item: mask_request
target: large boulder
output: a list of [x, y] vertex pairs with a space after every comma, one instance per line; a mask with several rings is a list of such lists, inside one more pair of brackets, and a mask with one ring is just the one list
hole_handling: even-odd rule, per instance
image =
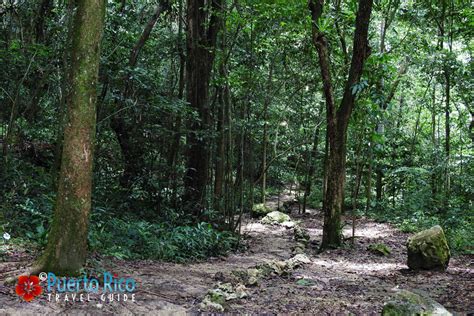
[[282, 223], [291, 221], [291, 219], [288, 215], [278, 211], [274, 211], [269, 213], [260, 221], [264, 224], [271, 224], [273, 225], [282, 224]]
[[410, 269], [419, 270], [419, 269], [432, 270], [440, 270], [444, 271], [448, 266], [450, 257], [450, 252], [445, 235], [441, 227], [437, 225], [427, 230], [422, 231], [407, 239], [408, 257], [407, 264]]
[[420, 292], [416, 293], [406, 290], [397, 290], [395, 294], [390, 301], [385, 304], [383, 308], [382, 315], [385, 316], [417, 315], [453, 315], [448, 311], [440, 304], [431, 298], [426, 293]]

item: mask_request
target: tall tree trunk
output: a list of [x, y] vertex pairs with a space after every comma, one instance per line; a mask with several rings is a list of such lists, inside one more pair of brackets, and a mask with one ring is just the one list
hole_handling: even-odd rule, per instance
[[[173, 195], [173, 207], [177, 210], [178, 194], [178, 172], [177, 165], [181, 144], [181, 138], [182, 118], [179, 112], [176, 118], [173, 131], [174, 131], [172, 146], [170, 149], [168, 160], [168, 165], [171, 170], [171, 178], [170, 178]], [[177, 49], [179, 57], [179, 67], [178, 90], [178, 99], [182, 101], [184, 97], [185, 81], [185, 75], [186, 59], [184, 54], [183, 37], [183, 0], [179, 0], [178, 9], [178, 26]]]
[[349, 72], [340, 106], [336, 108], [333, 92], [327, 39], [323, 33], [319, 30], [318, 23], [323, 11], [324, 1], [309, 0], [309, 6], [312, 17], [312, 39], [318, 53], [323, 86], [323, 91], [326, 101], [327, 129], [329, 141], [329, 152], [327, 169], [328, 179], [326, 194], [323, 205], [324, 215], [323, 237], [321, 248], [337, 247], [342, 244], [341, 221], [341, 214], [344, 197], [347, 131], [349, 120], [353, 110], [356, 96], [352, 92], [352, 87], [359, 82], [365, 61], [370, 53], [370, 49], [368, 45], [368, 30], [373, 0], [360, 0], [356, 20], [356, 25], [353, 42], [353, 53]]
[[261, 195], [261, 199], [262, 197], [261, 203], [265, 204], [266, 200], [266, 187], [267, 165], [267, 158], [268, 140], [269, 142], [268, 135], [268, 126], [267, 122], [268, 118], [268, 108], [270, 104], [271, 98], [270, 93], [271, 95], [271, 89], [273, 77], [273, 65], [274, 67], [273, 60], [269, 66], [269, 72], [266, 92], [265, 101], [264, 99], [263, 120], [264, 120], [262, 144], [263, 148], [262, 151], [262, 170], [261, 172], [262, 176]]
[[[228, 128], [227, 124], [228, 120], [228, 107], [227, 80], [226, 59], [223, 57], [219, 65], [219, 74], [220, 78], [223, 82], [217, 87], [218, 91], [218, 114], [217, 131], [218, 135], [216, 147], [215, 160], [214, 196], [214, 206], [216, 210], [220, 210], [226, 167], [226, 149], [228, 145], [228, 140], [227, 136]], [[225, 29], [222, 38], [222, 46], [221, 48], [224, 56], [226, 51], [225, 36]]]
[[53, 272], [60, 275], [70, 275], [78, 273], [85, 262], [87, 251], [88, 220], [91, 207], [93, 152], [95, 134], [96, 112], [95, 106], [100, 52], [100, 43], [105, 14], [105, 0], [77, 0], [72, 35], [72, 50], [70, 82], [70, 90], [67, 99], [68, 106], [68, 117], [64, 132], [64, 142], [57, 196], [53, 220], [46, 249], [34, 270]]
[[206, 134], [209, 130], [211, 118], [208, 99], [210, 78], [214, 59], [217, 35], [222, 23], [220, 15], [222, 8], [223, 0], [213, 0], [209, 2], [202, 0], [187, 0], [187, 54], [186, 73], [187, 101], [198, 114], [200, 120], [193, 120], [190, 125], [190, 131], [187, 136], [187, 169], [184, 181], [185, 189], [184, 199], [187, 204], [186, 208], [198, 218], [205, 206], [206, 189], [208, 181], [210, 149], [208, 136]]

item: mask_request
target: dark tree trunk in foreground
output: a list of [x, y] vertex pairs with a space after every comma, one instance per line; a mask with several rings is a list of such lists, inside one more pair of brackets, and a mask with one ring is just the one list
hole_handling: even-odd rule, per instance
[[324, 0], [309, 0], [309, 7], [311, 11], [313, 24], [312, 28], [313, 42], [318, 52], [319, 62], [323, 84], [323, 90], [326, 101], [327, 125], [327, 133], [329, 144], [329, 153], [327, 165], [328, 182], [323, 206], [324, 212], [324, 218], [323, 237], [321, 249], [326, 249], [330, 247], [337, 247], [342, 244], [341, 221], [341, 214], [344, 197], [347, 129], [349, 121], [354, 105], [356, 96], [352, 92], [352, 87], [359, 82], [365, 61], [370, 53], [368, 45], [368, 29], [372, 7], [372, 0], [360, 0], [356, 21], [356, 27], [354, 35], [352, 60], [340, 107], [336, 108], [333, 91], [329, 58], [328, 43], [324, 34], [319, 30], [318, 23], [323, 11]]
[[187, 171], [184, 179], [186, 208], [197, 217], [205, 206], [205, 195], [208, 178], [210, 151], [208, 132], [210, 128], [209, 87], [209, 83], [214, 59], [217, 34], [221, 26], [220, 10], [222, 9], [222, 0], [207, 1], [203, 0], [187, 0], [187, 52], [186, 75], [187, 101], [198, 114], [199, 120], [193, 120], [190, 125], [190, 131], [187, 136]]
[[53, 272], [60, 275], [69, 275], [78, 273], [85, 262], [87, 251], [88, 218], [91, 207], [91, 199], [93, 156], [93, 148], [95, 135], [96, 113], [96, 86], [98, 78], [101, 33], [103, 29], [105, 10], [105, 0], [78, 0], [74, 20], [72, 34], [72, 54], [69, 80], [70, 84], [70, 90], [67, 98], [68, 108], [68, 117], [64, 132], [64, 141], [57, 196], [54, 215], [46, 249], [39, 261], [35, 270]]

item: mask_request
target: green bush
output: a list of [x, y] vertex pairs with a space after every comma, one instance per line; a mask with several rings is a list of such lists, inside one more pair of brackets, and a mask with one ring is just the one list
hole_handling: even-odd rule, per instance
[[420, 205], [420, 209], [415, 211], [404, 208], [392, 208], [386, 203], [381, 203], [376, 210], [368, 214], [372, 218], [380, 222], [389, 222], [394, 224], [402, 231], [406, 233], [415, 233], [432, 227], [436, 225], [442, 226], [446, 233], [446, 236], [450, 247], [454, 252], [472, 254], [474, 251], [472, 241], [474, 234], [473, 216], [454, 207], [443, 213], [433, 210], [423, 210]]
[[157, 224], [144, 221], [137, 221], [117, 219], [112, 219], [106, 223], [97, 223], [90, 229], [89, 240], [91, 248], [103, 254], [122, 259], [153, 259], [176, 262], [183, 262], [201, 260], [214, 256], [225, 254], [236, 246], [237, 238], [231, 233], [218, 231], [209, 224], [204, 222], [194, 226], [183, 226], [173, 227], [163, 224]]

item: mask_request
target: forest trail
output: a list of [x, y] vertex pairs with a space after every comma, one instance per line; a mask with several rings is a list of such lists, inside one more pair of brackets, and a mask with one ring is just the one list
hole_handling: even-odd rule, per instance
[[[319, 211], [310, 209], [306, 214], [298, 215], [298, 206], [294, 206], [290, 216], [308, 230], [311, 236], [310, 246], [306, 251], [312, 262], [296, 269], [286, 276], [271, 276], [260, 281], [258, 285], [246, 288], [250, 297], [229, 301], [226, 311], [240, 313], [272, 314], [277, 313], [377, 314], [381, 312], [383, 305], [389, 298], [394, 287], [423, 290], [452, 312], [467, 313], [474, 311], [474, 298], [472, 256], [459, 256], [452, 258], [448, 269], [445, 273], [437, 272], [412, 272], [407, 269], [405, 240], [408, 236], [387, 224], [374, 222], [364, 218], [358, 219], [355, 246], [317, 254], [317, 250], [322, 232], [322, 215]], [[70, 313], [143, 314], [182, 314], [190, 312], [199, 312], [199, 304], [209, 289], [213, 288], [219, 278], [228, 276], [232, 270], [249, 268], [272, 260], [285, 260], [291, 258], [294, 244], [293, 231], [281, 226], [263, 225], [257, 220], [246, 217], [242, 228], [246, 249], [226, 257], [214, 258], [201, 263], [185, 264], [164, 263], [148, 260], [144, 261], [100, 260], [102, 266], [110, 271], [117, 271], [121, 276], [134, 277], [138, 284], [136, 295], [137, 303], [125, 302], [100, 303], [99, 301], [82, 303], [63, 302], [57, 303], [49, 302], [45, 294], [29, 303], [21, 302], [15, 294], [13, 285], [0, 284], [0, 313], [22, 314], [29, 313], [40, 313], [44, 314], [64, 312]], [[0, 275], [4, 278], [20, 273], [32, 258], [28, 253], [18, 253], [15, 262], [0, 263]], [[368, 252], [367, 246], [373, 243], [385, 243], [393, 250], [388, 257], [381, 257]], [[292, 198], [289, 194], [283, 194], [280, 199], [281, 204]], [[349, 237], [351, 232], [348, 218], [344, 234]], [[277, 197], [271, 197], [268, 204], [277, 204]], [[307, 281], [297, 283], [301, 278]]]

